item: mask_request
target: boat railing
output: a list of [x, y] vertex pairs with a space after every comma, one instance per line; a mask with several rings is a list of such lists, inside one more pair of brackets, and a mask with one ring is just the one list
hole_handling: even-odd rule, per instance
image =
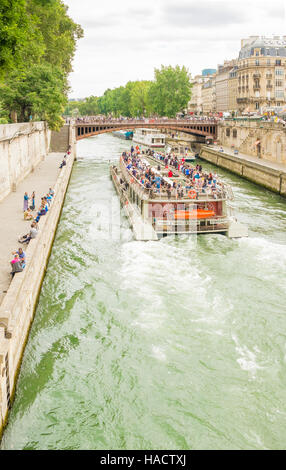
[[[145, 188], [143, 184], [127, 169], [125, 163], [121, 157], [120, 162], [120, 166], [122, 173], [126, 179], [128, 183], [132, 185], [136, 190], [138, 194], [142, 199], [161, 200], [168, 200], [172, 199], [189, 201], [193, 199], [189, 197], [189, 196], [185, 194], [182, 196], [172, 193], [172, 191], [168, 194], [167, 190], [160, 189], [160, 192], [158, 192], [153, 188]], [[200, 201], [205, 201], [224, 200], [228, 198], [224, 183], [223, 185], [219, 183], [215, 193], [206, 193], [198, 189], [195, 189], [197, 195], [193, 200]]]
[[[170, 218], [165, 219], [163, 218], [158, 219], [154, 218], [152, 225], [155, 231], [171, 232], [174, 231], [175, 233], [182, 232], [191, 232], [193, 227], [194, 233], [199, 232], [207, 232], [221, 230], [228, 230], [229, 226], [229, 222], [228, 218], [224, 217], [216, 217], [209, 219], [203, 219], [203, 224], [200, 219], [184, 220], [177, 220]], [[200, 221], [200, 223], [197, 222]]]

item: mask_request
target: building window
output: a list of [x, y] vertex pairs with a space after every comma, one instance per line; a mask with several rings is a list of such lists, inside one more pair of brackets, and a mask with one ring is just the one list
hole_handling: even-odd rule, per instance
[[235, 129], [233, 129], [233, 138], [237, 138], [237, 130]]
[[269, 59], [267, 59], [267, 65], [271, 65], [271, 60]]
[[255, 109], [258, 110], [259, 108], [259, 102], [255, 102]]
[[255, 65], [258, 66], [259, 66], [259, 60], [257, 58], [255, 61]]
[[229, 137], [230, 137], [230, 130], [228, 127], [226, 130], [226, 136]]
[[284, 73], [283, 69], [276, 69], [275, 72], [275, 74], [279, 76], [283, 76], [284, 74]]
[[277, 100], [278, 97], [278, 99], [282, 99], [280, 98], [284, 99], [284, 92], [283, 90], [279, 91], [281, 90], [277, 91], [276, 91], [275, 95]]
[[281, 60], [276, 60], [275, 65], [277, 66], [281, 66]]

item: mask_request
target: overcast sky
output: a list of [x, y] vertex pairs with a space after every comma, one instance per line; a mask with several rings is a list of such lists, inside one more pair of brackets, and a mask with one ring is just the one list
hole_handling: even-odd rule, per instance
[[145, 0], [141, 2], [133, 0], [63, 0], [69, 7], [69, 15], [84, 28], [85, 37], [79, 41], [73, 67], [74, 71], [70, 76], [71, 98], [82, 98], [92, 95], [100, 96], [106, 89], [124, 85], [130, 80], [152, 80], [154, 68], [162, 65], [185, 65], [193, 76], [201, 72], [202, 68], [215, 68], [226, 59], [237, 58], [240, 48], [240, 39], [252, 35], [286, 35], [286, 0]]

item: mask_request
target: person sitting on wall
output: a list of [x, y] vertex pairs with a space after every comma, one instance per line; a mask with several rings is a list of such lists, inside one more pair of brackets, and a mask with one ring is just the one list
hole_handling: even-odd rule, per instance
[[29, 233], [21, 237], [18, 241], [20, 243], [29, 243], [31, 239], [33, 239], [37, 237], [38, 231], [37, 226], [35, 222], [34, 221], [31, 225], [31, 229]]
[[13, 278], [16, 273], [21, 272], [23, 271], [23, 267], [18, 253], [15, 253], [14, 256], [13, 260], [10, 262], [12, 269], [11, 273], [12, 277]]
[[15, 256], [17, 253], [19, 256], [19, 258], [23, 268], [24, 269], [26, 265], [26, 255], [22, 248], [20, 247], [18, 250], [12, 253]]
[[33, 219], [33, 215], [30, 208], [28, 208], [24, 213], [24, 220], [31, 220]]
[[54, 197], [55, 193], [53, 189], [51, 188], [49, 188], [49, 193], [51, 197]]
[[48, 204], [48, 206], [50, 206], [52, 201], [52, 196], [48, 193], [46, 196], [46, 200]]
[[59, 168], [61, 169], [62, 167], [66, 165], [66, 155], [65, 155], [63, 160]]

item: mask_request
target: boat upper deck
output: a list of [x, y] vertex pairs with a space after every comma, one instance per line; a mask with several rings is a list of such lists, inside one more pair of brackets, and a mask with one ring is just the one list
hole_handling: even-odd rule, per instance
[[202, 201], [221, 200], [233, 199], [233, 195], [231, 187], [219, 180], [216, 174], [205, 173], [200, 165], [193, 166], [174, 156], [168, 156], [158, 153], [151, 154], [151, 152], [144, 153], [139, 154], [123, 152], [120, 161], [120, 168], [124, 177], [133, 187], [139, 194], [141, 198], [153, 200], [186, 200], [190, 201], [190, 199]]

